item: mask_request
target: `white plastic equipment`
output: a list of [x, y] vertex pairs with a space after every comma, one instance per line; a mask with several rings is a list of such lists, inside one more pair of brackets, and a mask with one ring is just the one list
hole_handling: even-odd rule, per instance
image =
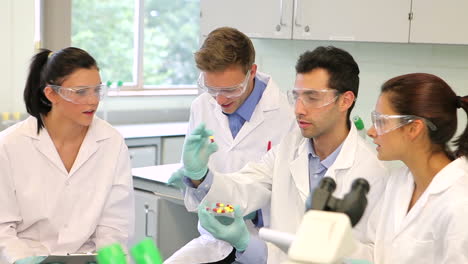
[[283, 264], [342, 264], [344, 258], [349, 256], [356, 248], [356, 243], [353, 237], [351, 223], [347, 215], [341, 213], [313, 210], [309, 210], [305, 215], [297, 232], [296, 236], [290, 234], [262, 228], [259, 233], [260, 237], [264, 240], [272, 243], [286, 251], [289, 243], [288, 256], [289, 260]]

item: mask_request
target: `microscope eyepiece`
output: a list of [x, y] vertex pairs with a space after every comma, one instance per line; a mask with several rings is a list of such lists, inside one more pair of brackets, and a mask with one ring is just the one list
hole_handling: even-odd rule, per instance
[[334, 192], [336, 188], [336, 184], [334, 180], [332, 178], [328, 177], [324, 177], [320, 182], [319, 188], [325, 190], [330, 193], [332, 193]]
[[351, 191], [364, 191], [365, 194], [369, 194], [368, 193], [370, 189], [370, 186], [367, 180], [366, 180], [362, 178], [359, 178], [354, 180], [351, 187]]
[[336, 183], [331, 177], [324, 177], [321, 181], [319, 185], [308, 198], [306, 202], [306, 210], [311, 210], [309, 209], [318, 210], [340, 212], [345, 213], [350, 219], [352, 226], [354, 226], [358, 223], [364, 212], [367, 205], [367, 200], [366, 196], [370, 189], [368, 181], [362, 178], [355, 179], [352, 183], [350, 191], [341, 199], [335, 198], [332, 194], [336, 188]]

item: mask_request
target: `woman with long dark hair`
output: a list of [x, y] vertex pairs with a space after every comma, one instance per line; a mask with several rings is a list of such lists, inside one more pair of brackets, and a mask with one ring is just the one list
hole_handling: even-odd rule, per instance
[[24, 100], [30, 117], [0, 133], [0, 263], [11, 263], [27, 257], [82, 252], [92, 252], [103, 246], [114, 243], [126, 244], [129, 237], [133, 230], [133, 190], [128, 150], [121, 135], [106, 122], [95, 116], [99, 102], [106, 93], [106, 86], [102, 85], [96, 61], [85, 51], [77, 48], [69, 47], [56, 52], [43, 49], [33, 57], [24, 92]]

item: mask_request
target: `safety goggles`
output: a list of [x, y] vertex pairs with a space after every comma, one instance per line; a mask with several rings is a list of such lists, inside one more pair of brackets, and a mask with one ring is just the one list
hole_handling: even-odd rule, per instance
[[89, 99], [92, 97], [96, 97], [99, 101], [103, 99], [107, 93], [108, 86], [101, 84], [94, 86], [86, 86], [68, 87], [64, 87], [56, 85], [47, 85], [50, 87], [64, 99], [75, 104], [89, 104]]
[[205, 76], [203, 72], [200, 73], [198, 80], [198, 86], [204, 91], [208, 93], [212, 96], [215, 97], [219, 95], [229, 98], [233, 98], [238, 97], [242, 95], [246, 89], [251, 75], [251, 71], [249, 70], [243, 82], [239, 84], [233, 86], [227, 87], [216, 87], [210, 86], [205, 83]]
[[338, 91], [333, 89], [324, 89], [320, 90], [304, 88], [295, 88], [287, 92], [288, 100], [291, 105], [295, 105], [299, 99], [305, 107], [310, 108], [320, 108], [328, 105], [336, 101], [338, 97]]
[[387, 133], [397, 129], [412, 122], [416, 120], [422, 120], [427, 125], [429, 129], [433, 131], [437, 130], [437, 128], [432, 122], [425, 118], [413, 115], [387, 115], [381, 114], [373, 110], [371, 114], [371, 119], [374, 127], [378, 135], [380, 136]]

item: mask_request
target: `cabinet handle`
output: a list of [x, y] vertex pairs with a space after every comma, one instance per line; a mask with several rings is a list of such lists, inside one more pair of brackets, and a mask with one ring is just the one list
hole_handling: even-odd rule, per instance
[[286, 26], [286, 25], [283, 21], [283, 0], [280, 0], [280, 9], [279, 7], [280, 16], [279, 25], [282, 26]]
[[295, 16], [294, 20], [295, 26], [301, 27], [302, 25], [299, 23], [298, 18], [299, 17], [298, 12], [299, 0], [294, 0], [294, 18]]
[[148, 233], [148, 229], [149, 215], [150, 213], [154, 213], [154, 210], [150, 209], [149, 210], [149, 205], [147, 204], [144, 205], [145, 209], [145, 235], [146, 237], [150, 237], [154, 238], [153, 236]]

